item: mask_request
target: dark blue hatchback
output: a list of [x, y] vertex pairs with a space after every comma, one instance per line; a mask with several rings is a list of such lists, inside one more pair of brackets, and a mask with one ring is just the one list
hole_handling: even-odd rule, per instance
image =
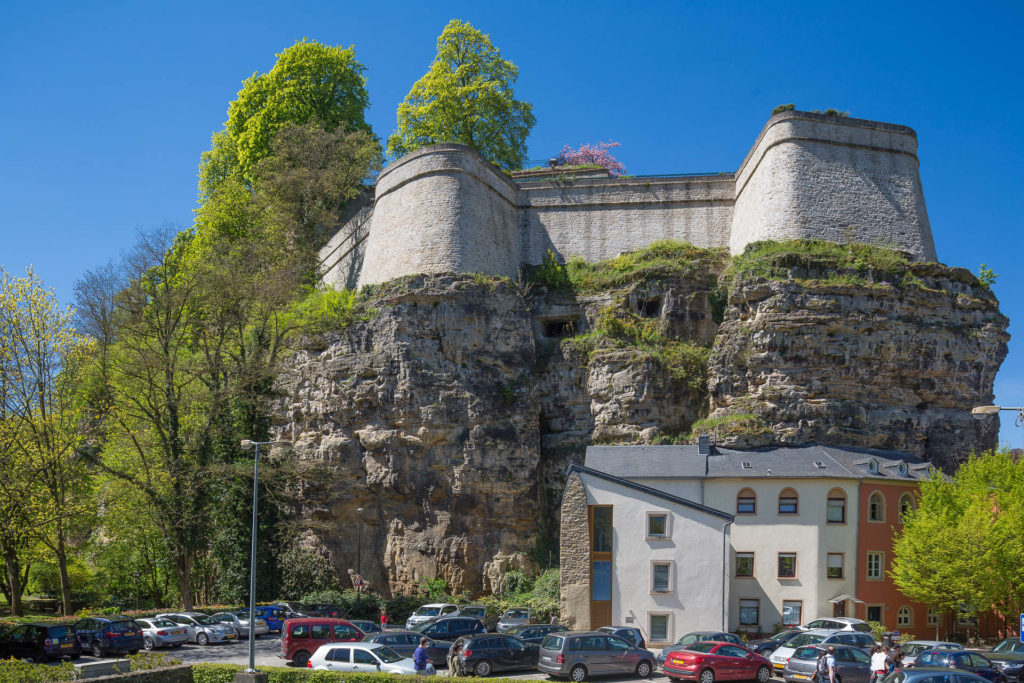
[[973, 673], [995, 683], [1006, 683], [1007, 677], [1000, 671], [984, 656], [974, 652], [964, 651], [934, 650], [928, 650], [918, 654], [915, 661], [915, 667], [944, 667], [960, 669]]
[[[283, 608], [276, 606], [256, 606], [255, 611], [258, 618], [262, 618], [266, 621], [269, 631], [281, 633], [285, 617], [285, 612]], [[242, 618], [248, 618], [248, 607], [237, 612], [238, 616]]]
[[0, 659], [11, 657], [18, 659], [27, 659], [38, 662], [64, 658], [77, 659], [82, 652], [72, 626], [61, 624], [24, 624], [4, 631], [0, 636]]
[[101, 657], [108, 653], [126, 653], [135, 654], [145, 645], [141, 626], [129, 618], [121, 616], [88, 617], [78, 621], [74, 625], [83, 652], [89, 652], [95, 657]]

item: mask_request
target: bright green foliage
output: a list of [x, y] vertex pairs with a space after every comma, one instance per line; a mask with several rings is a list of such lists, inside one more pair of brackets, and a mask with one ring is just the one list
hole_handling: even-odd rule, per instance
[[[269, 683], [357, 683], [400, 683], [409, 681], [409, 675], [378, 673], [342, 672], [338, 671], [318, 671], [280, 667], [269, 667], [261, 666], [260, 671], [268, 674]], [[235, 673], [243, 669], [243, 665], [219, 664], [198, 664], [193, 667], [193, 683], [233, 683]], [[511, 683], [515, 679], [466, 677], [462, 679], [468, 683]], [[420, 681], [440, 682], [440, 677], [420, 677], [415, 680]]]
[[[237, 158], [241, 175], [251, 181], [256, 164], [270, 154], [270, 143], [277, 131], [287, 123], [305, 124], [316, 117], [328, 131], [339, 127], [345, 130], [371, 130], [364, 118], [364, 113], [369, 104], [363, 65], [355, 59], [354, 46], [347, 48], [329, 46], [304, 39], [280, 52], [274, 67], [266, 74], [255, 73], [245, 81], [237, 99], [229, 105], [226, 132], [237, 148]], [[230, 146], [215, 134], [213, 151], [204, 156], [204, 165], [210, 166], [207, 176], [211, 178], [223, 175], [224, 162], [230, 155]]]
[[754, 414], [748, 413], [734, 413], [701, 419], [694, 422], [691, 428], [690, 438], [695, 438], [704, 433], [719, 430], [723, 433], [739, 432], [748, 433], [766, 430], [763, 420]]
[[992, 608], [1006, 615], [1024, 612], [1024, 546], [1019, 542], [1024, 536], [1024, 463], [1005, 450], [970, 457], [949, 480], [937, 475], [922, 484], [917, 508], [906, 516], [902, 529], [897, 529], [894, 545], [894, 560], [889, 576], [907, 597], [941, 610], [958, 610], [964, 608], [973, 615]]
[[585, 292], [601, 291], [654, 278], [667, 277], [685, 278], [698, 276], [701, 271], [724, 261], [725, 251], [721, 249], [705, 249], [674, 240], [658, 240], [646, 248], [623, 254], [615, 258], [590, 264], [578, 257], [570, 259], [566, 266], [570, 279], [576, 289]]
[[859, 243], [841, 244], [819, 240], [759, 241], [749, 244], [741, 255], [734, 257], [723, 278], [726, 282], [755, 277], [770, 279], [822, 280], [854, 284], [897, 285], [905, 280], [912, 281], [910, 276], [913, 262], [905, 253], [896, 250]]
[[76, 671], [72, 662], [62, 662], [56, 665], [44, 664], [36, 664], [12, 659], [5, 661], [0, 661], [0, 683], [47, 683], [65, 681], [77, 680]]
[[397, 110], [398, 130], [388, 140], [389, 154], [400, 156], [430, 144], [446, 142], [462, 143], [474, 148], [490, 161], [506, 169], [522, 168], [526, 155], [526, 139], [535, 122], [531, 104], [515, 99], [513, 86], [518, 76], [518, 68], [510, 61], [503, 59], [489, 37], [465, 22], [451, 20], [438, 39], [436, 56], [427, 73], [416, 82]]
[[991, 287], [996, 281], [999, 275], [990, 268], [984, 263], [979, 265], [978, 278], [982, 285], [987, 289], [991, 289]]
[[168, 654], [153, 651], [149, 652], [144, 651], [136, 654], [127, 656], [130, 663], [130, 671], [141, 671], [181, 665], [183, 660], [175, 658]]
[[281, 554], [278, 560], [281, 578], [281, 583], [279, 589], [281, 595], [286, 597], [301, 596], [317, 591], [327, 590], [340, 584], [337, 574], [330, 562], [324, 556], [297, 546], [293, 547]]

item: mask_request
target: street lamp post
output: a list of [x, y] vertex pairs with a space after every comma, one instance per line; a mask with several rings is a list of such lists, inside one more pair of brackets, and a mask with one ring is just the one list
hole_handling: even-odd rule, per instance
[[1020, 427], [1024, 427], [1024, 407], [1009, 407], [992, 405], [980, 406], [975, 407], [971, 410], [971, 414], [977, 419], [981, 420], [991, 416], [996, 415], [1001, 411], [1009, 411], [1018, 413], [1015, 419], [1015, 426]]
[[[240, 674], [256, 674], [255, 661], [255, 601], [257, 532], [258, 494], [258, 474], [259, 450], [260, 446], [280, 445], [290, 443], [282, 441], [266, 441], [262, 442], [245, 439], [241, 441], [242, 449], [255, 448], [252, 511], [251, 549], [249, 612], [248, 647], [249, 667]], [[253, 677], [247, 676], [244, 680], [251, 680]]]

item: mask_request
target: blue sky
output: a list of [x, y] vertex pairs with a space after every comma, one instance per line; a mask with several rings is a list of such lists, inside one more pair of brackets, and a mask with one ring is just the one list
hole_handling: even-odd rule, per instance
[[[354, 48], [366, 68], [371, 104], [367, 119], [382, 138], [395, 129], [395, 108], [432, 59], [437, 36], [452, 17], [472, 22], [520, 67], [517, 95], [533, 103], [537, 122], [529, 140], [529, 158], [545, 159], [565, 145], [613, 139], [622, 143], [616, 154], [632, 174], [735, 170], [775, 105], [792, 101], [801, 109], [838, 108], [854, 116], [908, 125], [918, 131], [922, 181], [940, 261], [975, 271], [983, 261], [1000, 274], [995, 290], [1011, 322], [1024, 315], [1021, 220], [1024, 82], [1019, 46], [1024, 10], [1022, 3], [638, 2], [279, 2], [19, 2], [5, 8], [0, 36], [0, 264], [18, 275], [30, 264], [70, 304], [76, 278], [131, 246], [137, 229], [167, 224], [189, 225], [195, 204], [197, 162], [246, 76], [271, 69], [277, 52], [303, 37]], [[1016, 339], [996, 381], [996, 403], [1024, 406], [1024, 352]], [[1004, 413], [1000, 440], [1017, 448], [1024, 442], [1009, 413]]]

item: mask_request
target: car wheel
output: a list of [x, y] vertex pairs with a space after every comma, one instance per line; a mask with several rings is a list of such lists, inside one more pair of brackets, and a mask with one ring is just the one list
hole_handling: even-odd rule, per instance
[[576, 683], [580, 683], [586, 680], [587, 676], [587, 672], [586, 668], [582, 665], [575, 665], [570, 672], [570, 679]]
[[642, 678], [646, 678], [650, 675], [651, 671], [651, 663], [645, 660], [638, 663], [635, 672], [636, 676]]
[[205, 633], [199, 633], [197, 636], [197, 644], [204, 646], [209, 643], [209, 636]]
[[155, 647], [154, 641], [149, 636], [144, 639], [144, 648], [148, 651], [152, 651]]
[[310, 657], [310, 653], [302, 650], [296, 652], [292, 660], [295, 665], [299, 667], [306, 667]]
[[91, 646], [91, 650], [92, 656], [98, 658], [102, 658], [104, 654], [103, 645], [98, 641], [94, 641]]
[[772, 673], [770, 669], [766, 666], [761, 666], [757, 671], [756, 676], [756, 680], [760, 683], [766, 683], [772, 678]]
[[699, 679], [699, 683], [714, 683], [715, 675], [712, 669], [706, 668], [700, 672]]
[[486, 677], [490, 675], [492, 671], [491, 663], [487, 660], [481, 660], [475, 665], [474, 674], [479, 677]]

